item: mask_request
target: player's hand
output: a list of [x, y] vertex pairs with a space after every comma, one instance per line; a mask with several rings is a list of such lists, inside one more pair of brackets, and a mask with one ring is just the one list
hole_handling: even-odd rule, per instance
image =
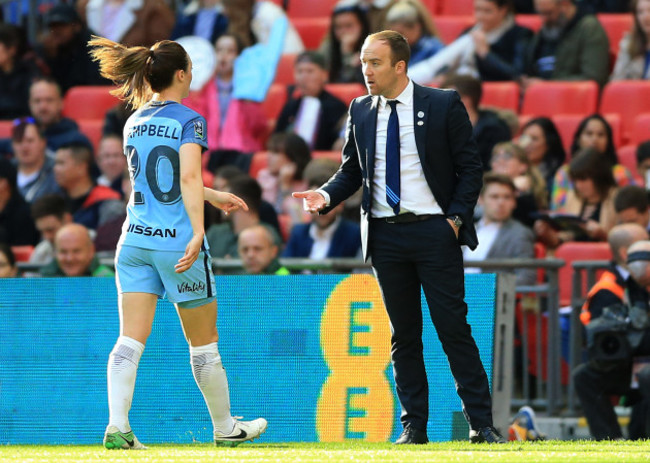
[[307, 212], [314, 213], [318, 212], [326, 207], [326, 201], [324, 197], [319, 193], [313, 190], [307, 190], [309, 191], [297, 192], [292, 193], [293, 198], [303, 199], [304, 208]]
[[202, 247], [204, 234], [200, 233], [201, 234], [194, 234], [187, 246], [184, 255], [178, 262], [175, 266], [175, 273], [182, 273], [190, 268], [198, 258], [200, 252]]
[[247, 205], [242, 199], [231, 193], [224, 192], [215, 190], [213, 196], [207, 201], [213, 206], [224, 211], [226, 215], [236, 210], [241, 209], [245, 211], [249, 210]]

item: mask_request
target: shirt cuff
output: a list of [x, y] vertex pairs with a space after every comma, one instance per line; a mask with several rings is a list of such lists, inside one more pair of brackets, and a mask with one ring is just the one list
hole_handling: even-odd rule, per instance
[[329, 207], [330, 203], [330, 196], [325, 190], [321, 189], [317, 189], [316, 192], [317, 193], [321, 194], [324, 198], [326, 202], [326, 206]]

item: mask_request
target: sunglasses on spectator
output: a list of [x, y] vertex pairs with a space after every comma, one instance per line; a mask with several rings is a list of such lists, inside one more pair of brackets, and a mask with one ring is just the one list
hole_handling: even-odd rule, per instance
[[32, 117], [24, 117], [20, 118], [17, 118], [12, 121], [14, 127], [18, 126], [22, 124], [31, 124], [36, 125], [36, 120]]

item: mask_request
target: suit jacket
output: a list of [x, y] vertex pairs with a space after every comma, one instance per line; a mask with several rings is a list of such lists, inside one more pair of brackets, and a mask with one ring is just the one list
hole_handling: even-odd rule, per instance
[[[510, 219], [503, 223], [485, 259], [510, 258], [534, 258], [534, 247], [535, 237], [531, 229], [526, 227], [514, 219]], [[516, 285], [530, 285], [535, 284], [537, 275], [536, 269], [532, 268], [524, 268], [515, 270], [516, 280]]]
[[[472, 218], [474, 209], [482, 184], [482, 165], [472, 133], [472, 126], [457, 91], [423, 87], [414, 83], [413, 98], [414, 121], [424, 121], [422, 125], [416, 124], [414, 128], [416, 144], [425, 178], [434, 197], [446, 215], [459, 215], [464, 223], [459, 232], [459, 244], [475, 248], [478, 242]], [[338, 171], [322, 188], [330, 197], [330, 205], [320, 213], [325, 213], [362, 187], [361, 218], [361, 236], [364, 259], [368, 259], [368, 225], [371, 212], [377, 118], [379, 97], [367, 95], [354, 99], [350, 106], [346, 132], [346, 140], [342, 154], [342, 163]]]
[[[336, 97], [323, 89], [318, 98], [321, 103], [320, 119], [314, 143], [313, 150], [331, 150], [332, 146], [339, 136], [339, 122], [346, 112], [346, 107], [344, 103]], [[283, 107], [279, 116], [274, 132], [283, 132], [294, 125], [296, 117], [302, 101], [302, 96], [290, 98]], [[293, 94], [293, 89], [289, 87], [289, 94]]]
[[[359, 229], [359, 225], [348, 220], [342, 219], [332, 237], [327, 254], [327, 258], [350, 257], [356, 257], [361, 246]], [[310, 234], [311, 223], [297, 224], [292, 228], [290, 236], [283, 254], [284, 257], [309, 257], [314, 241]]]

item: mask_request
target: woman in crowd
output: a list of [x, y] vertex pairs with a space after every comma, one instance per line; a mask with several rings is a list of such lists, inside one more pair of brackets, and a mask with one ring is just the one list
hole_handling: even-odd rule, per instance
[[619, 50], [613, 72], [611, 76], [611, 80], [640, 79], [650, 79], [650, 0], [632, 0], [631, 5], [632, 12], [634, 19], [632, 30], [623, 37], [620, 43]]
[[518, 141], [518, 144], [523, 147], [530, 162], [534, 166], [539, 170], [545, 181], [548, 191], [552, 187], [554, 177], [558, 169], [564, 164], [566, 157], [561, 138], [557, 129], [553, 122], [549, 118], [543, 117], [539, 117], [531, 120], [523, 126], [521, 136]]
[[515, 19], [512, 0], [474, 0], [474, 13], [476, 24], [443, 50], [432, 57], [409, 68], [409, 76], [417, 83], [426, 84], [438, 79], [440, 74], [454, 73], [459, 74], [469, 74], [479, 78], [483, 81], [494, 81], [515, 80], [519, 78], [524, 68], [524, 58], [528, 44], [533, 36], [532, 31], [515, 23]]
[[[576, 130], [570, 151], [573, 154], [584, 148], [594, 148], [601, 156], [601, 161], [610, 167], [614, 178], [619, 187], [635, 183], [632, 173], [624, 166], [618, 163], [618, 159], [614, 145], [612, 128], [609, 124], [601, 115], [594, 114], [583, 119]], [[568, 197], [568, 193], [572, 188], [569, 173], [569, 166], [565, 165], [558, 170], [554, 178], [551, 200], [551, 209], [556, 210], [562, 209]]]
[[535, 230], [538, 237], [547, 247], [555, 248], [565, 241], [606, 241], [609, 230], [616, 224], [616, 215], [613, 202], [617, 189], [611, 166], [603, 162], [602, 154], [592, 147], [579, 149], [569, 164], [568, 171], [573, 187], [567, 194], [567, 198], [562, 208], [556, 212], [564, 214], [575, 216], [581, 220], [581, 224], [575, 230], [554, 230], [547, 222], [540, 220], [535, 223]]

